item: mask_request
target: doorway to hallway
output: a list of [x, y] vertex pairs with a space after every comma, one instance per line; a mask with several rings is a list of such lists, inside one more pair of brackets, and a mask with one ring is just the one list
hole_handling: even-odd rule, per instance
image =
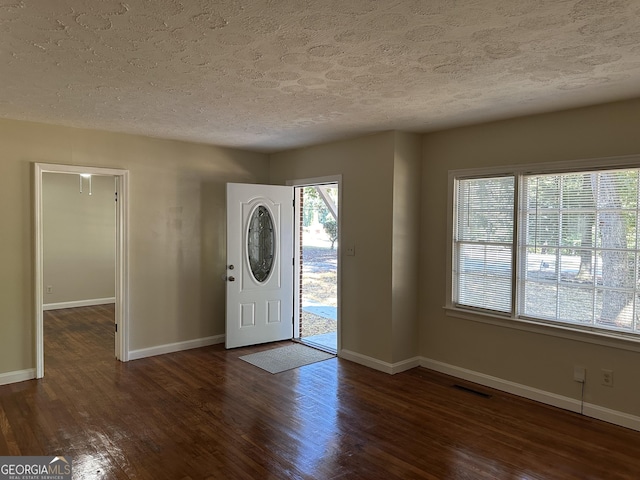
[[[115, 249], [115, 293], [114, 316], [114, 357], [123, 362], [129, 361], [129, 326], [128, 317], [129, 305], [128, 284], [129, 272], [128, 249], [129, 236], [128, 232], [129, 172], [126, 170], [96, 167], [35, 163], [33, 168], [34, 184], [34, 230], [35, 234], [34, 257], [35, 272], [34, 297], [35, 325], [36, 378], [43, 378], [45, 371], [44, 344], [44, 293], [45, 289], [44, 278], [44, 225], [43, 184], [46, 173], [60, 173], [74, 175], [80, 179], [82, 175], [114, 177], [115, 182]], [[51, 285], [51, 293], [55, 292], [55, 285]]]
[[294, 325], [294, 337], [303, 343], [334, 353], [338, 352], [339, 303], [338, 272], [339, 258], [338, 251], [340, 191], [338, 181], [313, 183], [295, 186], [296, 212], [296, 302], [297, 307]]

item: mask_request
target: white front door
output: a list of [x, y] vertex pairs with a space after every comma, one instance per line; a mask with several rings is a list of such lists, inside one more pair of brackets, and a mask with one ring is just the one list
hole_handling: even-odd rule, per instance
[[289, 339], [293, 336], [293, 187], [282, 186], [229, 183], [227, 187], [227, 245], [226, 320], [226, 348], [230, 348]]

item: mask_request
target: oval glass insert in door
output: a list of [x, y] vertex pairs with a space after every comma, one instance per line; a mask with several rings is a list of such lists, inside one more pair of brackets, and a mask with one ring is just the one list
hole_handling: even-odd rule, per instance
[[247, 239], [247, 248], [249, 264], [250, 269], [253, 276], [258, 282], [262, 283], [268, 279], [274, 264], [275, 246], [275, 241], [274, 222], [268, 209], [263, 206], [258, 206], [253, 212], [250, 218]]

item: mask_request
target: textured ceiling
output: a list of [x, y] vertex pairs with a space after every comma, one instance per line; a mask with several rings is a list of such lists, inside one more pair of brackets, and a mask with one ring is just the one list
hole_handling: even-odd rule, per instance
[[0, 117], [196, 141], [269, 152], [389, 129], [423, 132], [477, 122], [640, 96], [640, 0], [327, 0], [0, 0]]

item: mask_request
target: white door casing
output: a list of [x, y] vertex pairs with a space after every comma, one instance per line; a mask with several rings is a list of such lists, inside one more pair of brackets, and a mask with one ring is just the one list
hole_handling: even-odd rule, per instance
[[[232, 348], [289, 339], [293, 338], [293, 188], [286, 186], [229, 183], [227, 187], [227, 246], [226, 299], [226, 348]], [[268, 259], [272, 266], [261, 275], [255, 275], [250, 267], [248, 241], [252, 216], [257, 212], [264, 212], [270, 216], [273, 227], [273, 258]]]

